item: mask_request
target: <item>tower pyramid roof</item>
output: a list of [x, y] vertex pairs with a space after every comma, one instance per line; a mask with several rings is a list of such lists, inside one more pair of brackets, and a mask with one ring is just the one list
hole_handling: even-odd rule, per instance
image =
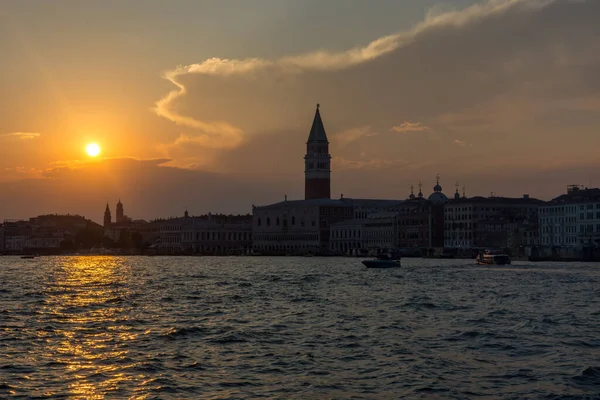
[[319, 109], [320, 105], [318, 103], [317, 106], [314, 118], [310, 132], [308, 142], [327, 142], [328, 144], [328, 139], [325, 130], [324, 125], [321, 118]]

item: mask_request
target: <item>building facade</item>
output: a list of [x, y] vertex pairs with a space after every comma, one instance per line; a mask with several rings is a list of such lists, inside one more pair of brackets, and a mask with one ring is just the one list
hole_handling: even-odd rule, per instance
[[[445, 203], [444, 218], [444, 225], [445, 229], [444, 240], [445, 247], [471, 249], [491, 247], [498, 248], [517, 248], [524, 245], [523, 236], [519, 232], [531, 232], [531, 226], [537, 226], [539, 207], [543, 205], [543, 201], [525, 195], [521, 198], [488, 197], [456, 198]], [[534, 238], [527, 237], [528, 242]]]
[[596, 246], [600, 238], [600, 189], [583, 189], [576, 185], [572, 185], [568, 187], [567, 193], [557, 197], [540, 207], [539, 236], [540, 246], [550, 248], [562, 248], [579, 250], [585, 247]]
[[225, 216], [219, 215], [215, 216], [210, 214], [208, 216], [200, 217], [189, 217], [185, 218], [182, 228], [182, 249], [187, 253], [210, 255], [239, 255], [250, 254], [252, 247], [252, 215], [238, 216]]

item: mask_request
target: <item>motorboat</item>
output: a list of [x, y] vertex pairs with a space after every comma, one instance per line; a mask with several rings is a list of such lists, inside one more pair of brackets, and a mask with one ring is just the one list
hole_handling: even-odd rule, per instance
[[21, 259], [34, 259], [35, 257], [35, 255], [25, 255], [21, 256]]
[[507, 265], [511, 264], [510, 256], [505, 253], [501, 251], [493, 250], [487, 250], [477, 256], [476, 260], [479, 265]]
[[387, 254], [383, 254], [379, 256], [375, 259], [369, 260], [363, 260], [362, 263], [364, 265], [368, 268], [396, 268], [401, 267], [400, 257], [396, 254], [388, 253]]
[[386, 260], [374, 259], [372, 260], [363, 260], [362, 263], [364, 265], [368, 268], [381, 268], [379, 269], [388, 268], [396, 268], [401, 267], [401, 263], [400, 260]]

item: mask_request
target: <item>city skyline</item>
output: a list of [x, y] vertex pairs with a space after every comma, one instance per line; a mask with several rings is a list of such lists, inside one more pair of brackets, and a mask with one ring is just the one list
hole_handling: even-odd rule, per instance
[[[600, 92], [595, 77], [599, 67], [600, 29], [593, 19], [600, 9], [595, 1], [513, 1], [381, 2], [381, 7], [368, 7], [364, 2], [332, 3], [314, 8], [315, 2], [267, 1], [243, 2], [179, 2], [177, 10], [160, 2], [98, 3], [83, 7], [72, 1], [57, 1], [65, 15], [47, 18], [46, 6], [27, 1], [9, 2], [1, 19], [3, 32], [0, 46], [7, 61], [0, 67], [3, 87], [0, 114], [0, 190], [2, 218], [24, 218], [37, 214], [73, 212], [101, 222], [106, 200], [113, 204], [120, 197], [134, 219], [182, 215], [186, 205], [192, 214], [251, 212], [251, 205], [303, 197], [302, 160], [316, 102], [320, 104], [331, 145], [332, 163], [331, 196], [405, 199], [420, 180], [429, 193], [439, 172], [446, 193], [452, 195], [457, 179], [471, 195], [521, 196], [524, 192], [546, 201], [564, 192], [567, 184], [595, 185], [599, 178], [596, 150], [600, 141]], [[94, 141], [102, 150], [97, 159], [86, 156], [85, 147]], [[305, 29], [307, 20], [314, 23], [314, 29]]]

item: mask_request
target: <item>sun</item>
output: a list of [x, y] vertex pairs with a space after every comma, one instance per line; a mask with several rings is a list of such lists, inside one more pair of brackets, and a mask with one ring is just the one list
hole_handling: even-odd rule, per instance
[[91, 143], [87, 145], [86, 150], [87, 154], [92, 157], [94, 157], [98, 156], [101, 150], [98, 144], [94, 143]]

